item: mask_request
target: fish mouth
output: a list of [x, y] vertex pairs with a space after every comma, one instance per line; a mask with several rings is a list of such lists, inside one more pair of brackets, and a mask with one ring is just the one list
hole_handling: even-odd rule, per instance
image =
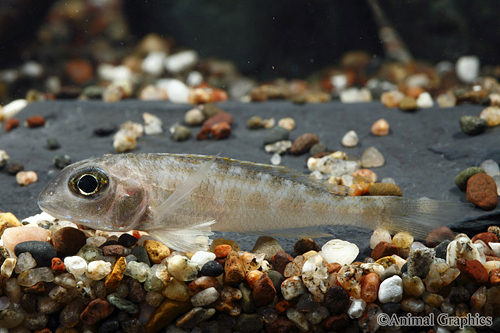
[[51, 182], [45, 186], [39, 195], [38, 194], [37, 203], [41, 210], [55, 217], [56, 217], [55, 210], [56, 207], [55, 202], [57, 201], [56, 196], [57, 192], [56, 188], [59, 182]]

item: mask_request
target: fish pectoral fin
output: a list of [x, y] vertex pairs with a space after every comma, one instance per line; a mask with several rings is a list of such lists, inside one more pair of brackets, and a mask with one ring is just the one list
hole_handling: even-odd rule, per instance
[[246, 233], [254, 234], [259, 235], [263, 235], [276, 237], [291, 238], [313, 238], [330, 237], [334, 237], [331, 234], [317, 230], [314, 230], [314, 228], [308, 227], [304, 227], [302, 228], [278, 229], [247, 232]]
[[169, 217], [168, 216], [188, 202], [190, 194], [198, 187], [207, 176], [212, 166], [215, 162], [216, 156], [215, 156], [208, 161], [204, 163], [178, 187], [174, 191], [154, 212], [158, 215], [155, 217], [156, 221], [162, 221]]
[[202, 250], [207, 250], [211, 242], [209, 238], [212, 234], [210, 226], [217, 221], [213, 220], [211, 221], [205, 222], [191, 226], [186, 229], [157, 229], [147, 230], [148, 233], [169, 247], [173, 249], [185, 252], [194, 252]]

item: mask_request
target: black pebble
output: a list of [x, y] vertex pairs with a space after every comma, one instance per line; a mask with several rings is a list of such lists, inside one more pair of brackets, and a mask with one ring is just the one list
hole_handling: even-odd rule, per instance
[[436, 258], [446, 259], [447, 251], [448, 244], [452, 241], [448, 240], [445, 240], [439, 244], [434, 248], [436, 255], [435, 254]]
[[100, 325], [99, 329], [99, 333], [113, 333], [117, 332], [120, 327], [119, 321], [117, 319], [113, 318], [113, 319], [106, 320], [105, 322]]
[[51, 267], [51, 262], [52, 258], [56, 257], [56, 251], [54, 247], [47, 242], [41, 241], [25, 241], [27, 242], [22, 242], [16, 245], [14, 249], [15, 255], [18, 256], [22, 253], [27, 252], [31, 253], [31, 254], [37, 263], [37, 267]]
[[123, 321], [121, 325], [124, 332], [131, 333], [138, 333], [142, 331], [142, 326], [141, 322], [137, 319], [133, 318], [131, 318], [124, 321]]
[[54, 150], [60, 148], [60, 145], [57, 139], [52, 137], [48, 137], [50, 138], [47, 138], [47, 148], [51, 150]]
[[24, 170], [24, 166], [23, 165], [19, 163], [9, 162], [5, 167], [6, 171], [11, 175], [16, 175], [19, 171], [23, 171]]
[[142, 246], [137, 246], [133, 248], [131, 254], [135, 256], [136, 256], [138, 262], [142, 262], [147, 264], [147, 265], [151, 266], [151, 265], [148, 253], [147, 252]]
[[118, 244], [119, 244], [125, 247], [131, 247], [137, 243], [137, 238], [129, 234], [125, 233], [121, 235], [118, 240]]
[[224, 272], [224, 268], [221, 264], [216, 261], [210, 261], [206, 263], [205, 263], [202, 268], [201, 270], [201, 274], [205, 276], [211, 276], [215, 277], [220, 275]]
[[93, 132], [94, 132], [95, 135], [103, 137], [108, 136], [115, 132], [117, 130], [117, 126], [113, 124], [103, 124], [101, 127], [97, 128], [95, 128]]
[[401, 304], [389, 302], [390, 303], [387, 303], [382, 306], [382, 310], [387, 314], [389, 315], [396, 314], [400, 312], [401, 312], [402, 308]]
[[57, 155], [59, 156], [55, 156], [53, 160], [53, 163], [57, 168], [62, 169], [71, 164], [71, 160], [70, 156], [66, 155], [62, 156]]

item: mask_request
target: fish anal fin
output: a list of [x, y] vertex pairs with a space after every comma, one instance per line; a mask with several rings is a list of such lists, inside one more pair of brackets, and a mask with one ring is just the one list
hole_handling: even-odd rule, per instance
[[278, 229], [272, 230], [268, 230], [245, 232], [245, 233], [270, 236], [276, 237], [291, 238], [313, 238], [330, 237], [334, 237], [331, 234], [317, 230], [313, 228], [307, 227], [302, 228]]
[[185, 252], [194, 252], [202, 250], [207, 250], [210, 244], [209, 236], [213, 234], [211, 231], [210, 226], [216, 221], [212, 220], [212, 221], [205, 222], [192, 226], [186, 229], [161, 229], [159, 228], [146, 231], [151, 235], [169, 247], [173, 249]]

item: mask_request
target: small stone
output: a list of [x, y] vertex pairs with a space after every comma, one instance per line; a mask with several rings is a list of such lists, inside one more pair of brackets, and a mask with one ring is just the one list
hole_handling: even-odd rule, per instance
[[136, 142], [137, 137], [129, 132], [128, 130], [120, 130], [114, 135], [113, 142], [113, 146], [115, 150], [119, 153], [121, 153], [135, 149], [135, 148], [137, 144], [137, 140]]
[[146, 250], [148, 254], [151, 261], [152, 262], [156, 264], [160, 264], [164, 258], [168, 257], [170, 254], [170, 250], [167, 246], [160, 242], [155, 240], [146, 240], [143, 244], [144, 249]]
[[274, 299], [277, 293], [272, 281], [265, 272], [257, 281], [253, 289], [253, 297], [255, 304], [255, 306], [259, 307], [267, 305], [271, 303]]
[[87, 272], [87, 262], [82, 258], [78, 256], [69, 256], [64, 259], [64, 263], [68, 271], [76, 277], [82, 276], [83, 274]]
[[176, 278], [182, 281], [192, 281], [197, 277], [198, 273], [198, 265], [187, 258], [181, 255], [173, 255], [167, 259], [167, 265], [169, 273]]
[[172, 126], [170, 130], [172, 134], [173, 139], [176, 141], [183, 141], [187, 140], [190, 136], [191, 132], [189, 128], [185, 126], [176, 124], [178, 125], [176, 125]]
[[431, 108], [434, 104], [433, 100], [431, 96], [428, 92], [421, 92], [423, 93], [419, 94], [417, 100], [416, 100], [418, 108]]
[[109, 273], [106, 277], [105, 281], [106, 287], [107, 288], [111, 290], [115, 290], [116, 289], [123, 278], [126, 268], [126, 264], [125, 259], [124, 257], [120, 257], [116, 262], [112, 268], [111, 273]]
[[492, 177], [482, 173], [471, 176], [467, 182], [466, 200], [472, 203], [478, 207], [485, 210], [489, 210], [493, 209], [497, 206], [498, 202], [497, 187], [495, 182]]
[[228, 285], [232, 285], [237, 284], [243, 281], [245, 277], [245, 271], [243, 263], [236, 252], [232, 251], [228, 256], [225, 265], [224, 283]]
[[107, 296], [107, 301], [112, 305], [118, 309], [125, 312], [132, 314], [139, 312], [139, 309], [137, 305], [128, 300], [123, 299], [119, 297], [116, 293], [112, 293]]
[[35, 182], [39, 179], [38, 178], [37, 174], [33, 171], [19, 171], [16, 175], [16, 180], [18, 184], [22, 186], [26, 186]]
[[307, 292], [307, 290], [303, 283], [301, 278], [297, 276], [293, 276], [291, 277], [286, 279], [282, 282], [281, 287], [281, 291], [283, 296], [285, 300], [290, 300], [295, 298]]
[[421, 279], [417, 276], [411, 276], [407, 273], [403, 273], [402, 277], [404, 294], [405, 296], [410, 297], [419, 298], [425, 291], [425, 286]]
[[341, 287], [336, 285], [331, 287], [326, 291], [324, 300], [324, 304], [330, 312], [332, 314], [338, 314], [346, 312], [349, 306], [349, 294]]
[[28, 241], [17, 244], [14, 249], [14, 253], [18, 256], [22, 253], [29, 252], [33, 257], [39, 267], [51, 267], [52, 262], [52, 258], [56, 257], [56, 252], [53, 246], [46, 242], [42, 241]]
[[470, 177], [476, 174], [481, 173], [485, 173], [485, 170], [479, 167], [469, 167], [461, 172], [456, 176], [454, 181], [456, 185], [461, 191], [465, 191], [467, 187], [467, 183]]
[[292, 131], [295, 127], [295, 122], [293, 118], [287, 117], [279, 120], [277, 125], [282, 127], [288, 130], [288, 131]]
[[305, 332], [309, 331], [309, 324], [306, 319], [304, 314], [303, 314], [292, 308], [288, 308], [286, 312], [286, 314], [287, 318], [291, 321], [298, 327], [300, 331]]
[[492, 177], [500, 174], [500, 167], [498, 163], [491, 159], [487, 159], [481, 163], [479, 167], [483, 168], [483, 169], [486, 173], [488, 175]]
[[480, 119], [486, 120], [489, 127], [494, 127], [500, 125], [500, 107], [496, 106], [490, 106], [482, 111], [479, 116]]
[[296, 276], [300, 276], [302, 271], [303, 266], [306, 260], [301, 254], [300, 256], [296, 256], [293, 260], [293, 261], [287, 264], [283, 273], [284, 278], [285, 277]]
[[200, 307], [208, 305], [214, 302], [218, 299], [220, 295], [218, 291], [213, 287], [211, 287], [201, 291], [195, 295], [191, 298], [191, 302], [194, 307]]
[[125, 233], [119, 236], [118, 242], [119, 244], [125, 247], [131, 247], [137, 243], [137, 238], [129, 234]]
[[380, 119], [373, 123], [373, 124], [371, 128], [371, 132], [373, 135], [380, 136], [385, 136], [389, 134], [389, 123], [384, 119]]
[[445, 108], [454, 107], [456, 104], [457, 100], [454, 94], [450, 93], [446, 93], [439, 95], [436, 100], [440, 108]]
[[418, 105], [416, 99], [412, 97], [408, 96], [405, 96], [401, 101], [399, 105], [399, 108], [404, 111], [413, 111], [417, 109], [418, 109]]
[[294, 250], [295, 254], [300, 255], [301, 255], [312, 250], [317, 252], [319, 251], [319, 247], [318, 245], [313, 239], [309, 238], [302, 238], [294, 244]]
[[[8, 163], [10, 158], [6, 151], [4, 150], [0, 150], [0, 170], [4, 168], [7, 164]], [[0, 110], [1, 112], [1, 108]]]
[[54, 166], [60, 169], [64, 169], [67, 166], [71, 164], [71, 159], [69, 155], [61, 155], [63, 156], [58, 155], [54, 157], [53, 162]]
[[201, 125], [205, 118], [203, 112], [199, 109], [197, 107], [186, 112], [184, 116], [184, 120], [187, 125], [194, 126]]
[[6, 170], [8, 174], [13, 175], [15, 176], [17, 173], [24, 170], [24, 166], [22, 164], [13, 162], [8, 162], [5, 166], [5, 170]]
[[313, 145], [319, 143], [319, 139], [316, 134], [309, 133], [305, 133], [298, 137], [293, 143], [291, 148], [290, 149], [290, 153], [299, 155], [305, 153], [309, 151]]
[[393, 245], [397, 246], [399, 248], [409, 248], [412, 243], [413, 243], [414, 239], [412, 235], [406, 232], [399, 232], [394, 235], [394, 236], [392, 240]]
[[210, 261], [203, 265], [201, 269], [201, 274], [205, 276], [209, 276], [213, 277], [220, 276], [223, 272], [224, 274], [224, 268], [221, 264], [216, 261]]
[[210, 309], [204, 309], [200, 307], [195, 307], [185, 314], [183, 315], [177, 320], [175, 325], [178, 327], [187, 328], [193, 328], [199, 324], [199, 323], [204, 321], [211, 317], [215, 314], [216, 310], [212, 308]]
[[81, 96], [84, 96], [89, 99], [96, 99], [94, 100], [102, 99], [102, 96], [104, 91], [104, 87], [99, 86], [95, 85], [91, 85], [84, 88], [81, 94]]
[[476, 117], [470, 116], [462, 116], [460, 119], [460, 126], [463, 132], [469, 135], [477, 135], [482, 133], [486, 130], [488, 126], [488, 122], [484, 119]]
[[279, 165], [281, 162], [281, 157], [278, 153], [274, 153], [271, 158], [270, 161], [272, 165]]
[[402, 192], [400, 188], [396, 184], [384, 183], [374, 183], [369, 189], [369, 195], [374, 196], [402, 196]]
[[398, 248], [395, 246], [387, 242], [383, 241], [380, 241], [373, 250], [370, 256], [372, 259], [377, 260], [383, 257], [390, 256], [398, 253]]
[[369, 273], [363, 276], [360, 281], [361, 285], [361, 298], [366, 302], [372, 302], [376, 301], [380, 284], [380, 280], [379, 276], [375, 273]]
[[234, 250], [232, 246], [227, 244], [223, 244], [216, 246], [213, 250], [213, 251], [216, 256], [216, 258], [225, 258]]
[[18, 256], [17, 263], [15, 268], [15, 272], [18, 274], [28, 270], [37, 266], [37, 263], [31, 254], [31, 253], [27, 252], [23, 252]]
[[403, 295], [403, 282], [400, 276], [395, 275], [386, 279], [380, 284], [378, 296], [380, 303], [395, 302], [401, 302]]
[[80, 315], [80, 320], [86, 325], [93, 325], [97, 323], [103, 319], [107, 317], [113, 312], [114, 308], [108, 301], [98, 298], [91, 301]]
[[338, 239], [334, 239], [329, 241], [322, 246], [322, 250], [318, 253], [326, 260], [327, 263], [338, 263], [341, 265], [348, 265], [352, 263], [355, 259], [359, 253], [359, 248], [355, 244], [345, 241]]
[[6, 258], [2, 264], [0, 269], [1, 275], [4, 279], [9, 279], [14, 271], [17, 261], [15, 258]]
[[220, 140], [218, 139], [223, 139], [229, 137], [231, 133], [231, 125], [225, 122], [219, 122], [211, 127], [210, 132], [215, 139]]
[[189, 288], [187, 286], [184, 282], [180, 280], [175, 278], [171, 278], [164, 290], [162, 292], [163, 296], [176, 301], [184, 302], [189, 300], [190, 294]]
[[7, 120], [5, 124], [5, 131], [8, 132], [15, 128], [19, 127], [20, 124], [19, 119], [15, 118], [14, 118]]
[[[293, 257], [288, 254], [288, 253], [284, 252], [282, 248], [281, 249], [281, 250], [275, 253], [270, 260], [270, 262], [273, 266], [273, 269], [280, 273], [280, 274], [284, 274], [284, 271], [287, 265], [293, 261]], [[266, 236], [261, 236], [264, 237], [268, 237]]]
[[16, 327], [22, 323], [25, 318], [25, 314], [22, 313], [11, 309], [5, 309], [1, 311], [0, 312], [0, 327], [7, 329], [12, 329]]
[[379, 167], [385, 164], [385, 160], [383, 156], [377, 148], [373, 147], [368, 147], [364, 152], [362, 156], [361, 161], [363, 168], [367, 168]]
[[47, 267], [39, 267], [41, 268], [36, 268], [28, 270], [18, 275], [17, 281], [20, 286], [26, 287], [30, 287], [34, 285], [40, 281], [47, 282], [54, 282], [54, 277], [53, 272]]
[[246, 123], [247, 128], [252, 129], [258, 129], [263, 127], [263, 121], [261, 117], [259, 116], [253, 116], [249, 118]]
[[144, 133], [147, 135], [155, 135], [163, 133], [163, 123], [160, 118], [152, 114], [148, 113], [144, 113], [143, 116], [144, 124], [145, 122], [144, 129]]
[[473, 260], [457, 259], [457, 268], [473, 282], [477, 284], [486, 284], [488, 281], [488, 273], [484, 267], [482, 263], [477, 260]]
[[32, 116], [26, 119], [26, 126], [29, 128], [33, 128], [40, 127], [45, 125], [45, 120], [42, 116], [38, 115], [34, 115], [36, 116]]
[[274, 143], [280, 141], [288, 140], [289, 138], [289, 134], [290, 132], [284, 128], [279, 126], [275, 126], [268, 131], [267, 135], [264, 140], [264, 144], [266, 145]]
[[340, 314], [332, 316], [328, 318], [323, 322], [323, 326], [329, 331], [337, 331], [335, 332], [342, 331], [349, 323], [349, 319], [345, 313]]
[[358, 144], [359, 140], [359, 139], [355, 131], [351, 130], [344, 135], [342, 139], [342, 145], [346, 147], [354, 147]]
[[226, 112], [222, 111], [210, 117], [206, 120], [204, 122], [202, 127], [206, 127], [210, 128], [219, 123], [226, 123], [230, 126], [233, 122], [233, 118], [232, 115]]
[[455, 67], [455, 71], [457, 76], [462, 82], [467, 83], [471, 83], [478, 77], [480, 68], [480, 59], [476, 56], [461, 56], [457, 61]]
[[70, 227], [64, 227], [57, 230], [52, 236], [52, 242], [57, 253], [57, 256], [61, 258], [74, 255], [86, 244], [86, 236], [84, 232], [78, 229]]
[[111, 271], [111, 263], [102, 260], [91, 261], [87, 266], [86, 277], [93, 280], [100, 280], [106, 277]]
[[381, 95], [381, 101], [384, 105], [385, 107], [390, 108], [394, 108], [399, 107], [405, 96], [404, 94], [396, 90], [392, 91], [386, 92]]
[[115, 124], [109, 123], [101, 124], [100, 127], [95, 128], [93, 131], [94, 134], [100, 137], [105, 137], [110, 135], [116, 131], [117, 130], [117, 126]]
[[474, 293], [470, 298], [470, 305], [475, 309], [480, 309], [485, 305], [486, 301], [487, 291], [487, 287], [485, 286], [480, 286]]
[[125, 249], [122, 245], [115, 244], [117, 245], [107, 245], [102, 247], [103, 255], [106, 256], [123, 256]]
[[274, 255], [280, 251], [284, 251], [282, 247], [276, 239], [272, 237], [266, 236], [260, 236], [257, 240], [252, 250], [253, 253], [265, 253], [265, 260], [271, 260], [271, 259]]
[[374, 249], [381, 241], [385, 242], [390, 244], [392, 242], [392, 238], [388, 230], [377, 228], [373, 233], [370, 239], [370, 248]]
[[225, 111], [211, 103], [205, 103], [202, 108], [200, 107], [202, 111], [206, 118], [209, 118], [219, 113], [224, 112]]
[[351, 298], [351, 302], [349, 307], [347, 311], [348, 316], [352, 319], [356, 319], [360, 318], [363, 314], [366, 308], [367, 303], [362, 299], [356, 299], [352, 297]]
[[286, 153], [291, 146], [292, 146], [292, 142], [288, 140], [284, 140], [282, 141], [277, 141], [277, 142], [265, 145], [265, 151], [268, 153], [274, 153], [281, 154]]
[[48, 137], [46, 141], [47, 147], [49, 150], [54, 150], [60, 148], [60, 145], [57, 139], [52, 137]]

